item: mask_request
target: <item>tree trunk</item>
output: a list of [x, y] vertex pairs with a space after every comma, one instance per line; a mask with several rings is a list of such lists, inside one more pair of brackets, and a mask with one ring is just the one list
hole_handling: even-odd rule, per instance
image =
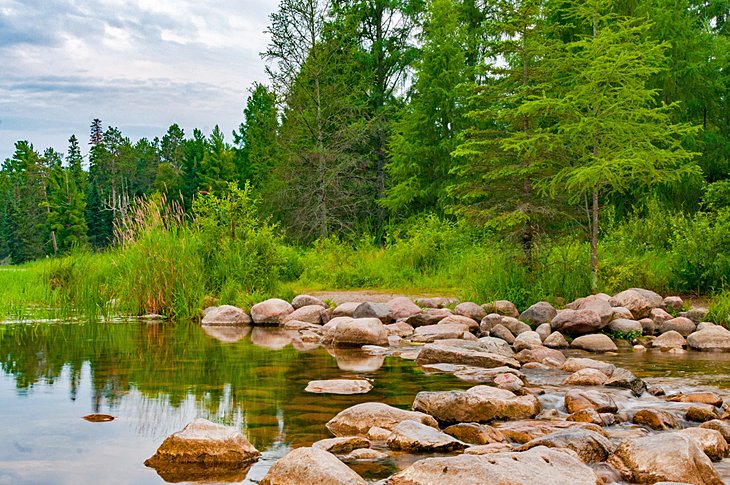
[[599, 226], [599, 195], [598, 188], [594, 188], [592, 195], [592, 210], [591, 245], [591, 273], [592, 279], [591, 284], [592, 292], [596, 294], [598, 285], [598, 257], [597, 253]]

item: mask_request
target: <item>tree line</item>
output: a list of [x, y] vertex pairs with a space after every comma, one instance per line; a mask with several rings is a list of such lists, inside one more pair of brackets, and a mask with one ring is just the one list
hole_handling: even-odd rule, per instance
[[22, 140], [0, 170], [0, 259], [21, 262], [82, 247], [103, 248], [114, 242], [114, 223], [124, 217], [136, 198], [160, 192], [189, 211], [197, 194], [225, 192], [230, 181], [249, 182], [261, 203], [262, 211], [279, 223], [294, 242], [368, 234], [381, 245], [393, 228], [429, 214], [452, 219], [463, 218], [520, 242], [527, 260], [540, 238], [583, 227], [591, 243], [594, 279], [598, 270], [598, 246], [602, 213], [627, 214], [648, 200], [658, 200], [672, 210], [691, 212], [730, 206], [730, 50], [727, 0], [583, 0], [282, 0], [270, 20], [270, 44], [263, 54], [271, 83], [251, 86], [240, 127], [227, 142], [219, 127], [208, 135], [196, 130], [187, 135], [175, 124], [160, 138], [132, 141], [114, 127], [103, 128], [100, 119], [91, 124], [88, 159], [84, 164], [79, 140], [72, 136], [65, 156], [51, 149], [41, 153]]

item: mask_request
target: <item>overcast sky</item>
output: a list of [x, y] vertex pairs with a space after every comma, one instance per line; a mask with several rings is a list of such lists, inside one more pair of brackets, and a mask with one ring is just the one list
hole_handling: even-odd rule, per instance
[[264, 65], [259, 55], [269, 41], [265, 33], [269, 15], [277, 7], [277, 0], [0, 0], [0, 161], [12, 155], [14, 142], [26, 138], [40, 151], [49, 146], [65, 153], [69, 136], [76, 133], [86, 153], [90, 121], [100, 117], [104, 127], [116, 126], [131, 139], [161, 137], [172, 123], [179, 123], [188, 136], [196, 126], [208, 134], [219, 123], [230, 142], [230, 132], [240, 124], [248, 88], [255, 81], [265, 81]]

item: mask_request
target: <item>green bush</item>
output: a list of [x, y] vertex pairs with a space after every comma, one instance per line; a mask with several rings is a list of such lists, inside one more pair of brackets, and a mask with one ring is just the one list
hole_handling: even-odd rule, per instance
[[707, 294], [724, 288], [730, 285], [730, 209], [723, 209], [715, 213], [699, 213], [685, 231], [678, 235], [673, 250], [673, 262], [674, 270], [678, 278], [678, 287], [682, 290]]

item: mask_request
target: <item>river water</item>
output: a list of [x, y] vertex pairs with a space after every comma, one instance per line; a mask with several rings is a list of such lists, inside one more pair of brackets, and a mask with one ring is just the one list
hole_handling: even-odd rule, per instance
[[[330, 436], [324, 424], [338, 412], [359, 402], [377, 401], [408, 409], [417, 391], [463, 389], [472, 385], [443, 374], [424, 374], [414, 362], [397, 357], [374, 356], [358, 351], [330, 353], [324, 348], [293, 348], [282, 332], [264, 329], [223, 329], [206, 331], [197, 324], [129, 322], [109, 323], [41, 323], [0, 325], [0, 431], [0, 484], [163, 483], [164, 479], [144, 464], [164, 439], [197, 416], [238, 427], [262, 453], [262, 457], [249, 471], [242, 483], [257, 483], [274, 461], [290, 450]], [[723, 394], [730, 393], [730, 354], [686, 354], [636, 353], [628, 351], [604, 358], [668, 388], [678, 390], [713, 389]], [[348, 396], [310, 394], [303, 391], [309, 380], [356, 377], [370, 378], [375, 386], [369, 394]], [[393, 462], [356, 470], [373, 479], [385, 477], [418, 457], [396, 457]], [[81, 419], [92, 412], [115, 416], [112, 422], [96, 423]], [[727, 459], [717, 467], [730, 480], [730, 467]]]

